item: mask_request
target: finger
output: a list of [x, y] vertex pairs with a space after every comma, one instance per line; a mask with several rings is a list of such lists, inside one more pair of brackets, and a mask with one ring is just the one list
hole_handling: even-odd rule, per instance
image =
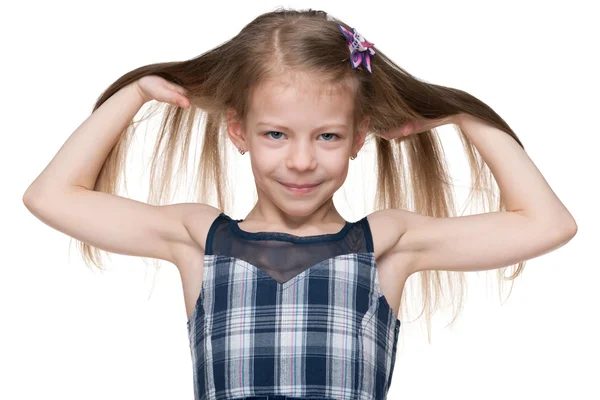
[[165, 95], [170, 99], [169, 101], [171, 104], [186, 108], [189, 106], [190, 102], [185, 95], [181, 94], [181, 88], [178, 87], [172, 84], [167, 85], [168, 90], [172, 91]]
[[177, 102], [181, 107], [186, 108], [188, 107], [190, 103], [188, 99], [187, 98], [183, 96], [179, 96]]
[[400, 131], [401, 136], [408, 136], [414, 133], [417, 128], [417, 123], [414, 121], [409, 121], [401, 126]]
[[168, 90], [173, 91], [180, 94], [184, 95], [186, 94], [185, 89], [178, 85], [174, 83], [170, 82], [167, 81], [165, 86]]
[[175, 86], [175, 90], [179, 93], [185, 96], [187, 96], [188, 95], [188, 91], [184, 88], [180, 86]]

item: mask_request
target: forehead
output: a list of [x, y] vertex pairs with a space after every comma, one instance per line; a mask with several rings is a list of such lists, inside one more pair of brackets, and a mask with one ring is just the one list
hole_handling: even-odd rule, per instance
[[352, 114], [354, 110], [354, 95], [349, 83], [343, 82], [334, 84], [315, 80], [305, 74], [294, 74], [276, 78], [264, 82], [253, 89], [250, 96], [249, 119], [255, 121], [259, 118], [269, 118], [286, 121], [301, 121], [312, 120], [313, 124], [318, 124], [325, 119], [348, 120], [352, 118]]

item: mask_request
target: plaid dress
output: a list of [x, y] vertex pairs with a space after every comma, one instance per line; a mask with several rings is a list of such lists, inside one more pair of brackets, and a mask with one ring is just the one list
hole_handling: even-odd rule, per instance
[[391, 383], [400, 323], [381, 291], [374, 257], [372, 237], [367, 218], [348, 223], [337, 233], [301, 237], [284, 233], [243, 231], [235, 220], [222, 213], [213, 222], [208, 232], [204, 260], [204, 275], [201, 292], [187, 326], [193, 367], [194, 400], [288, 399], [385, 400]]

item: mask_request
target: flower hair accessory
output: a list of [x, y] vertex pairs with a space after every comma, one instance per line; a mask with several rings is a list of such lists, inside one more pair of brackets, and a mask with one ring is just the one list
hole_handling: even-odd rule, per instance
[[372, 74], [371, 61], [371, 56], [375, 56], [376, 52], [372, 48], [375, 44], [365, 40], [365, 39], [362, 35], [357, 32], [355, 28], [352, 29], [352, 33], [340, 24], [337, 25], [344, 36], [351, 52], [350, 58], [351, 64], [354, 69], [359, 68], [361, 63], [368, 72]]

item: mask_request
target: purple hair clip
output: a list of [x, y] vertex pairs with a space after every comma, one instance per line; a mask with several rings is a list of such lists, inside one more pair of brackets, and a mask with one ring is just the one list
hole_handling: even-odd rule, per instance
[[371, 56], [375, 55], [375, 51], [372, 49], [373, 43], [366, 41], [364, 37], [353, 28], [353, 32], [349, 31], [340, 24], [337, 25], [344, 36], [351, 52], [350, 58], [351, 64], [354, 69], [359, 68], [361, 63], [363, 64], [366, 70], [370, 73], [372, 73], [371, 62]]

